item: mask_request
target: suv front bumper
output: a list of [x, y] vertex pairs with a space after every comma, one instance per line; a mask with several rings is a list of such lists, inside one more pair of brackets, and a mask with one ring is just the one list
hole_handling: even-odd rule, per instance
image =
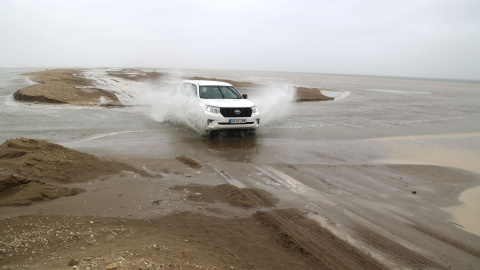
[[[259, 127], [260, 121], [260, 117], [259, 113], [252, 114], [252, 117], [241, 117], [235, 118], [237, 117], [230, 118], [217, 114], [208, 113], [206, 119], [206, 131], [217, 130], [222, 130], [245, 129], [255, 129]], [[231, 123], [231, 120], [244, 120], [246, 123]]]

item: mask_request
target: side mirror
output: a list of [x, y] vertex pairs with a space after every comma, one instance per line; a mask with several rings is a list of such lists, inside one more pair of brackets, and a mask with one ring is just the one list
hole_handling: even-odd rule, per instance
[[248, 95], [246, 94], [242, 94], [243, 99], [247, 99], [248, 97]]

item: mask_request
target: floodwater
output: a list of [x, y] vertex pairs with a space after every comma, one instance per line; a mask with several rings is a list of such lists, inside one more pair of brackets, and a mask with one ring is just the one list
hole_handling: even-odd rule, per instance
[[[92, 108], [61, 105], [22, 103], [14, 101], [12, 95], [15, 91], [33, 83], [19, 74], [44, 69], [40, 68], [0, 68], [0, 141], [20, 137], [42, 139], [97, 155], [149, 158], [172, 158], [179, 155], [201, 156], [203, 160], [210, 161], [220, 160], [269, 163], [320, 164], [370, 164], [387, 163], [432, 164], [455, 167], [480, 173], [480, 82], [310, 74], [199, 70], [175, 70], [155, 69], [166, 75], [157, 81], [139, 82], [108, 76], [105, 69], [93, 69], [85, 70], [84, 76], [95, 80], [99, 87], [117, 92], [123, 103], [133, 106], [124, 108]], [[254, 136], [222, 136], [214, 138], [206, 138], [182, 124], [182, 114], [186, 108], [177, 109], [170, 99], [183, 75], [251, 82], [263, 85], [262, 91], [243, 89], [257, 105], [262, 115], [262, 124]], [[478, 222], [480, 211], [476, 200], [480, 195], [480, 188], [473, 187], [460, 196], [464, 206], [460, 212], [454, 207], [446, 209], [467, 230], [480, 235], [477, 226], [469, 224], [468, 215], [473, 222]], [[292, 102], [294, 86], [322, 88], [328, 89], [327, 94], [336, 97], [334, 101], [299, 103]]]

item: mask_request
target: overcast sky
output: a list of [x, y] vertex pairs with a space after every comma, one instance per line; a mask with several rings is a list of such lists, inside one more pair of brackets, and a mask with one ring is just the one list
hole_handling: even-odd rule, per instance
[[280, 1], [245, 0], [237, 1], [178, 0], [174, 1], [135, 0], [0, 0], [0, 66], [131, 67], [188, 68], [274, 71], [396, 76], [465, 79], [480, 79], [480, 0], [327, 0], [307, 1], [302, 0]]

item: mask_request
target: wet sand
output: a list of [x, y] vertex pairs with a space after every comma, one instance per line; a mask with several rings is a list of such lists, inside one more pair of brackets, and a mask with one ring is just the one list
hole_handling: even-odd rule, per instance
[[[210, 269], [247, 269], [251, 268], [302, 269], [321, 267], [337, 269], [362, 269], [369, 268], [382, 269], [381, 265], [309, 219], [299, 210], [288, 208], [275, 208], [279, 200], [263, 189], [253, 188], [239, 188], [224, 181], [215, 171], [185, 156], [169, 161], [158, 160], [143, 170], [118, 162], [101, 160], [95, 157], [43, 141], [22, 138], [5, 142], [1, 147], [0, 163], [7, 171], [2, 174], [11, 178], [2, 179], [0, 197], [3, 202], [0, 238], [2, 243], [1, 260], [9, 268], [20, 269], [37, 267], [55, 269], [71, 266], [109, 268], [125, 268], [148, 267], [152, 269], [170, 266], [180, 269], [194, 269], [200, 267]], [[213, 178], [219, 185], [192, 184], [183, 179], [201, 180], [202, 177]], [[60, 191], [64, 189], [80, 191], [74, 194], [58, 192], [52, 197], [46, 189]], [[34, 204], [26, 209], [15, 205]], [[26, 180], [12, 182], [13, 176]], [[53, 181], [57, 186], [44, 185]], [[326, 252], [335, 247], [337, 252]], [[119, 174], [117, 168], [124, 168]], [[32, 186], [33, 181], [39, 184]]]
[[[33, 180], [53, 177], [87, 175], [104, 167], [94, 164], [116, 164], [117, 171], [105, 171], [73, 181], [49, 181], [59, 188], [82, 190], [77, 195], [69, 194], [39, 201], [35, 199], [25, 206], [8, 205], [0, 207], [0, 264], [9, 269], [39, 268], [44, 269], [86, 268], [101, 269], [412, 269], [475, 269], [480, 263], [480, 243], [478, 236], [464, 230], [443, 208], [458, 204], [460, 193], [480, 183], [479, 175], [469, 171], [444, 166], [403, 164], [391, 165], [369, 164], [330, 164], [288, 163], [212, 160], [200, 151], [189, 157], [190, 146], [186, 144], [182, 154], [168, 158], [142, 158], [126, 155], [114, 155], [102, 149], [94, 151], [99, 157], [78, 153], [80, 170], [51, 169], [51, 165], [64, 164], [73, 158], [64, 159], [56, 151], [75, 153], [42, 141], [36, 147], [13, 148], [0, 154], [0, 164], [12, 175]], [[235, 145], [224, 143], [218, 147], [231, 147], [233, 151], [239, 151]], [[6, 194], [3, 190], [0, 199]]]
[[[220, 161], [192, 166], [181, 158], [166, 160], [144, 159], [119, 159], [117, 164], [123, 164], [128, 170], [91, 179], [61, 184], [64, 188], [84, 190], [81, 194], [48, 200], [34, 201], [28, 206], [2, 206], [0, 214], [2, 248], [2, 264], [13, 269], [44, 267], [56, 269], [67, 267], [72, 258], [78, 268], [96, 267], [102, 269], [112, 264], [129, 269], [144, 266], [153, 269], [172, 265], [178, 269], [215, 269], [269, 269], [374, 269], [419, 268], [446, 269], [451, 268], [474, 269], [480, 257], [478, 241], [453, 223], [439, 207], [455, 204], [460, 192], [478, 180], [478, 176], [469, 172], [444, 167], [420, 165], [336, 165], [258, 164]], [[1, 158], [3, 162], [20, 158], [9, 156]], [[51, 176], [62, 174], [62, 171], [51, 171]]]
[[[411, 136], [377, 139], [375, 140], [383, 144], [389, 144], [388, 151], [390, 151], [389, 158], [383, 162], [402, 164], [434, 164], [459, 168], [480, 174], [480, 168], [479, 164], [480, 156], [475, 152], [468, 149], [457, 148], [455, 149], [448, 149], [427, 143], [432, 140], [451, 140], [455, 141], [464, 140], [474, 140], [479, 137], [480, 133], [456, 133], [454, 134], [449, 134], [425, 136]], [[454, 220], [460, 224], [467, 231], [480, 236], [480, 205], [478, 200], [480, 197], [480, 187], [478, 184], [463, 191], [458, 198], [461, 203], [453, 206], [442, 208], [452, 215]]]

